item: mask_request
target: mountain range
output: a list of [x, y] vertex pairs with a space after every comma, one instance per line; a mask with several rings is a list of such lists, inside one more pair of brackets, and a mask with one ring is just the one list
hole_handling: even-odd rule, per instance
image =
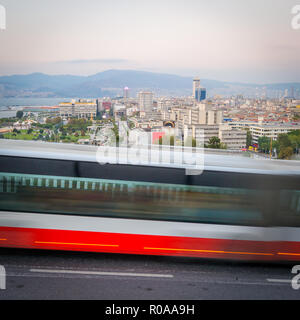
[[[49, 75], [41, 73], [34, 73], [26, 75], [22, 75], [0, 76], [0, 97], [5, 98], [28, 97], [72, 97], [93, 98], [107, 96], [113, 97], [122, 95], [124, 86], [129, 87], [131, 96], [135, 96], [138, 91], [143, 90], [151, 90], [157, 95], [191, 95], [193, 78], [169, 74], [130, 70], [108, 70], [88, 76], [64, 75]], [[201, 85], [207, 89], [208, 97], [217, 94], [225, 95], [242, 94], [252, 96], [261, 94], [282, 95], [287, 90], [295, 94], [300, 94], [300, 83], [251, 84], [251, 83], [228, 82], [205, 79], [201, 79]]]

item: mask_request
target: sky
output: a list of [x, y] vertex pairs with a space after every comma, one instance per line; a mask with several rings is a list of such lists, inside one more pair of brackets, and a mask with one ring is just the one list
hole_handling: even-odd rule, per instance
[[293, 7], [300, 4], [300, 0], [139, 0], [0, 0], [0, 4], [6, 8], [6, 30], [0, 30], [0, 75], [23, 74], [38, 72], [53, 74], [91, 75], [109, 69], [126, 69], [159, 72], [210, 79], [254, 83], [300, 82], [300, 29], [296, 30], [291, 27], [291, 22], [294, 16], [291, 12]]

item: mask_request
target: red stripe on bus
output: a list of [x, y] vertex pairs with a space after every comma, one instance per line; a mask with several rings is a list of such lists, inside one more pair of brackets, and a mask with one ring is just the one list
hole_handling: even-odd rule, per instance
[[0, 242], [1, 247], [62, 250], [100, 252], [137, 254], [196, 257], [254, 260], [300, 260], [300, 242], [275, 242], [226, 239], [215, 239], [186, 237], [151, 235], [145, 235], [80, 231], [26, 228], [6, 227], [0, 227], [0, 238], [6, 240]]

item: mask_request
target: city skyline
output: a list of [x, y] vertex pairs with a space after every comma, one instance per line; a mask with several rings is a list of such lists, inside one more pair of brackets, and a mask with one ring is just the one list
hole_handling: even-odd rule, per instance
[[190, 77], [183, 77], [176, 75], [129, 70], [108, 70], [89, 76], [55, 75], [49, 75], [40, 73], [36, 73], [24, 75], [0, 76], [0, 98], [24, 98], [33, 97], [38, 98], [53, 97], [66, 97], [91, 98], [107, 96], [112, 97], [118, 97], [130, 94], [131, 97], [141, 91], [152, 91], [158, 96], [188, 96], [192, 95], [195, 99], [199, 101], [218, 95], [226, 97], [243, 94], [247, 97], [277, 98], [290, 97], [300, 98], [300, 83], [290, 83], [258, 84], [231, 82], [225, 82], [209, 79]]
[[70, 1], [46, 1], [29, 0], [24, 3], [13, 0], [1, 0], [1, 4], [7, 9], [7, 29], [0, 32], [1, 51], [0, 56], [0, 75], [23, 74], [34, 73], [88, 75], [110, 69], [126, 70], [131, 69], [191, 76], [199, 75], [203, 78], [237, 82], [254, 83], [300, 82], [300, 31], [291, 27], [292, 14], [291, 9], [296, 4], [294, 0], [260, 1], [253, 1], [242, 4], [236, 0], [207, 2], [191, 0], [187, 2], [179, 0], [175, 2], [167, 1], [129, 1], [125, 3], [118, 0], [111, 3], [91, 0], [88, 4], [82, 0]]

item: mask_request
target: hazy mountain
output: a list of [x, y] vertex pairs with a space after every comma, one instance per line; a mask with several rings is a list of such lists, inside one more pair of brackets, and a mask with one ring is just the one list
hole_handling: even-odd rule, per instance
[[[193, 78], [169, 74], [127, 70], [109, 70], [89, 76], [59, 75], [49, 75], [40, 73], [36, 73], [25, 75], [20, 75], [4, 76], [0, 77], [0, 97], [24, 97], [28, 96], [41, 97], [87, 97], [116, 96], [122, 94], [122, 89], [127, 85], [130, 89], [132, 96], [135, 96], [136, 92], [142, 89], [150, 90], [154, 91], [157, 95], [165, 95], [169, 94], [178, 95], [191, 95]], [[205, 79], [201, 79], [201, 84], [206, 87], [209, 95], [218, 93], [227, 95], [234, 94], [255, 94], [255, 92], [265, 90], [282, 91], [294, 87], [294, 92], [300, 89], [300, 83], [285, 83], [261, 85], [254, 84], [234, 83]]]
[[0, 77], [0, 84], [5, 85], [12, 85], [20, 89], [36, 89], [44, 86], [49, 88], [56, 89], [61, 86], [68, 86], [80, 83], [83, 80], [81, 76], [63, 75], [48, 75], [40, 73], [32, 73], [34, 74], [22, 75], [18, 75], [6, 76]]

